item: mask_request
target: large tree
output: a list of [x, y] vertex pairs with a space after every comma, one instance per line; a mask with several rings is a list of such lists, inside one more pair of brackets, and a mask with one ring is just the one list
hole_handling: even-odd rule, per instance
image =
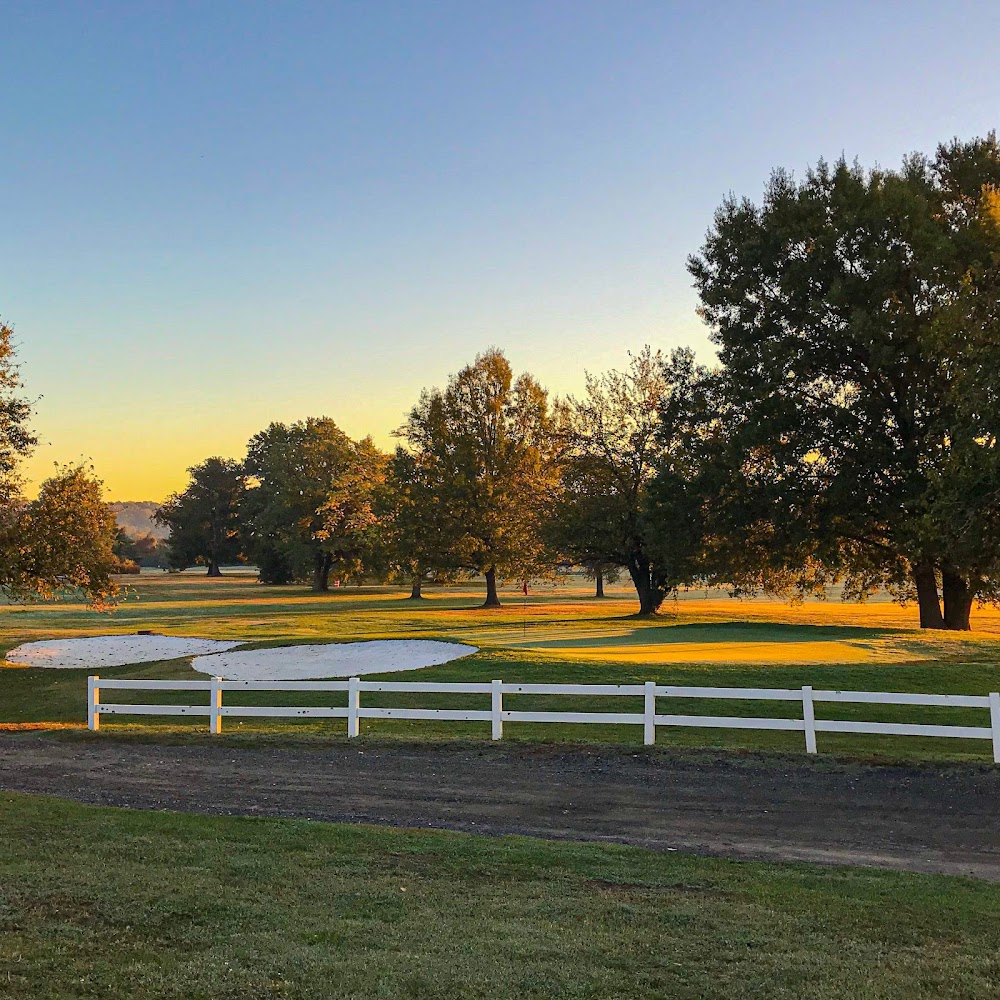
[[389, 458], [368, 438], [351, 443], [351, 454], [347, 464], [331, 483], [319, 512], [323, 523], [316, 535], [329, 559], [330, 571], [340, 577], [360, 580], [368, 573], [375, 572], [382, 576], [385, 572], [386, 547], [384, 505]]
[[[678, 533], [673, 517], [692, 503], [687, 493], [674, 492], [684, 479], [676, 467], [685, 432], [691, 421], [691, 407], [696, 385], [703, 374], [688, 351], [675, 351], [668, 359], [647, 347], [633, 357], [627, 370], [587, 376], [585, 393], [580, 399], [569, 397], [563, 409], [562, 436], [567, 446], [562, 489], [550, 523], [556, 546], [573, 561], [586, 567], [612, 566], [626, 568], [637, 592], [640, 615], [654, 615], [670, 591], [693, 578], [700, 537], [698, 531]], [[659, 475], [660, 489], [654, 498], [649, 489]]]
[[773, 174], [761, 206], [731, 197], [720, 208], [701, 252], [688, 262], [723, 365], [721, 406], [735, 472], [717, 509], [732, 530], [744, 577], [784, 575], [804, 586], [842, 579], [855, 597], [886, 587], [902, 600], [916, 595], [923, 627], [967, 629], [972, 601], [996, 599], [1000, 582], [1000, 369], [1000, 148], [993, 134], [985, 139], [941, 145], [933, 158], [913, 155], [897, 170], [864, 170], [856, 164], [821, 162], [798, 183], [786, 171]]
[[103, 486], [86, 466], [74, 466], [57, 470], [55, 475], [42, 483], [37, 498], [29, 503], [23, 495], [20, 464], [37, 442], [29, 426], [31, 403], [21, 395], [21, 381], [16, 363], [12, 328], [0, 321], [0, 592], [13, 599], [49, 598], [65, 588], [81, 591], [95, 607], [107, 607], [120, 590], [112, 578], [117, 564], [113, 551], [116, 528], [113, 511], [102, 499]]
[[452, 378], [445, 390], [425, 390], [401, 431], [415, 457], [435, 485], [443, 514], [461, 535], [454, 550], [457, 560], [471, 571], [484, 574], [486, 587], [485, 607], [500, 607], [497, 578], [526, 579], [546, 572], [551, 562], [541, 527], [558, 482], [558, 444], [546, 391], [526, 372], [515, 379], [504, 353], [492, 348]]
[[421, 600], [423, 583], [430, 579], [452, 579], [462, 568], [461, 545], [463, 534], [460, 523], [450, 515], [441, 497], [447, 492], [436, 478], [443, 470], [427, 453], [415, 454], [399, 446], [392, 458], [384, 508], [387, 527], [388, 559], [396, 576], [408, 581], [411, 588], [410, 599]]
[[213, 577], [221, 576], [221, 565], [238, 561], [240, 550], [239, 511], [245, 485], [245, 476], [242, 463], [231, 459], [212, 457], [188, 469], [191, 481], [183, 492], [173, 494], [153, 515], [154, 521], [170, 529], [168, 556], [170, 565], [179, 570], [198, 563], [207, 566], [207, 575]]
[[371, 550], [374, 527], [373, 494], [385, 477], [385, 458], [368, 439], [354, 443], [332, 420], [325, 417], [292, 424], [274, 423], [251, 439], [244, 467], [249, 481], [242, 505], [242, 529], [248, 556], [258, 564], [263, 582], [280, 583], [309, 578], [315, 591], [327, 591], [333, 570], [346, 575], [361, 575], [366, 552]]

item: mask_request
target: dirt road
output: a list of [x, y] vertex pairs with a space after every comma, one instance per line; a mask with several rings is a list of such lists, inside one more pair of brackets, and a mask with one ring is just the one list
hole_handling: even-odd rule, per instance
[[69, 739], [38, 733], [0, 734], [0, 789], [52, 794], [94, 804], [234, 815], [301, 817], [320, 820], [448, 829], [495, 835], [517, 833], [549, 838], [624, 842], [653, 848], [735, 858], [863, 865], [968, 875], [1000, 882], [1000, 768], [968, 766], [877, 766], [774, 757], [512, 744], [412, 744], [366, 741], [311, 747], [242, 748], [228, 745], [161, 746], [99, 738]]

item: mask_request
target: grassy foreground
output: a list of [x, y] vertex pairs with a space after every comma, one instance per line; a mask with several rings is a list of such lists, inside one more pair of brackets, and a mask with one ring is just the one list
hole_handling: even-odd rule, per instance
[[537, 997], [710, 997], [993, 998], [1000, 992], [1000, 892], [995, 885], [942, 876], [730, 862], [616, 846], [572, 844], [275, 820], [206, 817], [103, 809], [5, 792], [0, 795], [0, 993], [6, 997]]
[[[523, 603], [519, 594], [509, 594], [504, 609], [486, 612], [475, 606], [481, 595], [471, 586], [429, 591], [430, 599], [413, 603], [394, 588], [345, 589], [318, 596], [296, 587], [264, 588], [245, 575], [209, 580], [199, 575], [162, 575], [135, 579], [131, 595], [112, 616], [100, 616], [72, 603], [0, 608], [0, 653], [31, 640], [153, 629], [165, 633], [241, 640], [255, 646], [383, 638], [444, 638], [478, 645], [479, 653], [435, 668], [390, 676], [400, 680], [638, 683], [646, 680], [685, 685], [852, 689], [982, 695], [1000, 689], [1000, 614], [994, 609], [976, 611], [974, 634], [920, 634], [913, 610], [886, 604], [809, 603], [797, 607], [765, 602], [741, 602], [693, 594], [670, 604], [651, 622], [630, 617], [635, 603], [626, 588], [616, 588], [610, 600], [595, 601], [585, 584], [540, 590]], [[0, 668], [0, 726], [82, 727], [85, 717], [87, 670], [54, 671]], [[820, 751], [896, 760], [991, 760], [988, 742], [821, 734]], [[678, 728], [658, 731], [657, 744], [801, 752], [801, 734]], [[819, 717], [987, 726], [986, 711], [837, 705], [819, 707]], [[642, 742], [638, 727], [507, 724], [504, 738], [580, 742]], [[343, 738], [344, 722], [245, 720], [228, 724], [228, 733], [271, 738]], [[488, 736], [485, 724], [385, 721], [362, 723], [365, 734], [412, 739]], [[137, 733], [158, 738], [195, 738], [204, 721], [104, 717], [104, 735]], [[684, 700], [666, 709], [687, 714], [800, 716], [796, 704]], [[639, 710], [628, 701], [521, 698], [509, 698], [507, 708], [594, 711]], [[173, 661], [99, 670], [102, 677], [184, 678], [194, 676], [187, 661]], [[484, 698], [394, 696], [367, 696], [369, 705], [487, 708]], [[227, 695], [231, 703], [298, 704], [303, 696]], [[201, 695], [156, 696], [165, 702], [203, 700]], [[323, 696], [309, 696], [308, 704], [324, 704]], [[123, 692], [103, 700], [128, 701]]]

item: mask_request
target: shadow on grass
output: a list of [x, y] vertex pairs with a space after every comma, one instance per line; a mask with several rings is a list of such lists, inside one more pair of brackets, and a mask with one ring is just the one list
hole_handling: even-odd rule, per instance
[[532, 644], [536, 649], [555, 648], [562, 649], [607, 646], [667, 644], [758, 643], [805, 643], [849, 640], [872, 641], [905, 634], [905, 630], [879, 627], [741, 622], [733, 622], [651, 625], [635, 628], [630, 632], [605, 636], [588, 636], [570, 639], [543, 640]]

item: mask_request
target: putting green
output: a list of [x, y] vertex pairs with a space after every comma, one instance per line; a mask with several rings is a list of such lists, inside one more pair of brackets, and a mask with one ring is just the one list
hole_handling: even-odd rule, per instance
[[714, 642], [702, 643], [690, 642], [635, 644], [619, 644], [609, 643], [589, 648], [574, 646], [565, 649], [529, 647], [544, 655], [588, 662], [675, 663], [782, 663], [794, 664], [886, 661], [886, 655], [883, 651], [836, 641], [818, 641], [814, 642]]

